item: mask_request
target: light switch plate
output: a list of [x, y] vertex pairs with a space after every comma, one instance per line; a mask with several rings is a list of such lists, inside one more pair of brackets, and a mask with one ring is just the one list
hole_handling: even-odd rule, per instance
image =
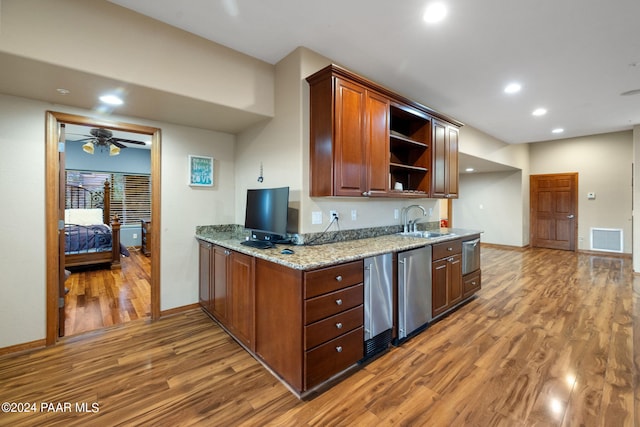
[[313, 211], [312, 214], [312, 224], [322, 224], [322, 212], [320, 211]]

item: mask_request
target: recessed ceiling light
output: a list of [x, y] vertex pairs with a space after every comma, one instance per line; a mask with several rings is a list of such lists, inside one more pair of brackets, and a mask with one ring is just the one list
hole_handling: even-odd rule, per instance
[[101, 102], [111, 105], [121, 105], [123, 104], [123, 100], [119, 97], [111, 94], [112, 95], [104, 95], [99, 98]]
[[516, 93], [520, 91], [521, 89], [521, 85], [518, 83], [510, 83], [504, 88], [504, 92], [510, 94]]
[[468, 167], [470, 168], [466, 168], [465, 171], [468, 172], [474, 172], [475, 170], [474, 168]]
[[435, 2], [437, 3], [432, 3], [428, 5], [422, 18], [428, 23], [436, 23], [441, 21], [445, 18], [447, 14], [447, 10], [444, 4], [439, 2]]
[[57, 88], [56, 90], [59, 94], [63, 95], [67, 95], [70, 94], [70, 90], [63, 88]]
[[563, 133], [564, 131], [564, 129], [562, 128], [556, 128], [552, 130], [552, 133], [557, 134]]
[[532, 113], [532, 115], [537, 116], [542, 116], [546, 114], [547, 112], [548, 111], [544, 108], [536, 108]]

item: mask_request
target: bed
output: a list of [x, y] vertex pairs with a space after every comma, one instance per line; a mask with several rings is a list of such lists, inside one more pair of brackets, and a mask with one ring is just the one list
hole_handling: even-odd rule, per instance
[[120, 242], [120, 225], [119, 219], [116, 214], [111, 219], [110, 208], [110, 182], [105, 180], [103, 188], [93, 190], [89, 190], [81, 186], [66, 185], [65, 194], [65, 268], [71, 267], [88, 266], [107, 264], [113, 269], [120, 268], [120, 255], [129, 256], [129, 252]]

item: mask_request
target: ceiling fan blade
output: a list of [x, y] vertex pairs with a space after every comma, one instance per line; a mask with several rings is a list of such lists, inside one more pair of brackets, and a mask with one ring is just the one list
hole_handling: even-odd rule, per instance
[[146, 145], [145, 142], [134, 140], [119, 138], [114, 138], [116, 137], [109, 139], [112, 141], [117, 141], [123, 143], [123, 142], [125, 143], [141, 145]]
[[127, 148], [127, 146], [119, 142], [114, 138], [111, 138], [110, 141], [110, 143], [122, 149], [123, 148]]

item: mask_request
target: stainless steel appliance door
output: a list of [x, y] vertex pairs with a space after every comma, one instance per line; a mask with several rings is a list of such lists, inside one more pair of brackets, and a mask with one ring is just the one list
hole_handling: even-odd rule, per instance
[[365, 270], [364, 287], [365, 298], [364, 302], [365, 314], [365, 326], [364, 337], [365, 341], [374, 337], [380, 333], [392, 328], [393, 324], [392, 293], [393, 278], [392, 261], [392, 253], [364, 259], [364, 266]]
[[480, 238], [476, 239], [462, 242], [462, 274], [464, 275], [475, 271], [480, 268]]
[[432, 290], [431, 286], [432, 280], [431, 274], [432, 254], [431, 245], [398, 254], [398, 282], [399, 328], [398, 335], [401, 340], [417, 329], [432, 320]]

